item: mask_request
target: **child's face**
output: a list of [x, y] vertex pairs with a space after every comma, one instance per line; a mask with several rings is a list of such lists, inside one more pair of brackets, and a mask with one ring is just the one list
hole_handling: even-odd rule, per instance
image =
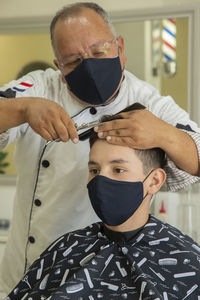
[[115, 180], [124, 181], [133, 181], [131, 182], [139, 181], [143, 181], [146, 176], [143, 171], [143, 167], [142, 163], [136, 155], [134, 150], [128, 147], [109, 144], [104, 140], [97, 140], [93, 145], [90, 152], [88, 167], [89, 167], [89, 176], [88, 181], [89, 181], [98, 175], [102, 175], [110, 178]]
[[151, 196], [157, 192], [165, 181], [166, 175], [163, 169], [159, 168], [153, 170], [149, 176], [143, 172], [143, 164], [137, 156], [134, 150], [128, 147], [124, 146], [113, 145], [108, 143], [104, 140], [98, 139], [93, 145], [90, 152], [88, 165], [89, 169], [89, 176], [88, 181], [91, 181], [95, 176], [100, 175], [107, 177], [114, 180], [123, 181], [136, 182], [140, 181], [141, 182], [145, 181], [143, 184], [143, 195], [144, 199], [132, 216], [128, 218], [125, 222], [119, 225], [115, 226], [105, 225], [109, 228], [116, 231], [128, 231], [133, 230], [142, 226], [147, 222], [149, 214], [149, 207]]

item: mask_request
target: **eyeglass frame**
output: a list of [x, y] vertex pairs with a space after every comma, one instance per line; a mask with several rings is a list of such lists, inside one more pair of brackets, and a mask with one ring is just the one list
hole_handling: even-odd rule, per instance
[[[59, 62], [59, 58], [58, 61], [58, 66], [62, 69], [64, 70], [64, 68], [73, 69], [75, 69], [85, 58], [86, 55], [89, 58], [95, 58], [99, 59], [103, 57], [102, 56], [107, 55], [107, 52], [105, 55], [105, 53], [103, 54], [104, 51], [102, 51], [102, 54], [101, 57], [95, 57], [95, 54], [91, 52], [91, 48], [97, 49], [97, 44], [94, 45], [88, 48], [90, 52], [81, 54], [82, 55], [72, 55], [72, 57], [81, 60], [76, 63], [76, 60], [75, 60], [72, 62], [65, 63]], [[107, 41], [103, 43], [99, 43], [99, 45], [102, 44], [102, 48], [101, 48], [102, 50], [104, 46], [105, 48], [105, 45], [108, 45], [108, 47], [107, 51], [109, 52], [112, 44], [115, 43], [116, 43], [118, 49], [118, 38], [114, 38], [110, 41]], [[74, 65], [74, 66], [71, 65], [75, 64]], [[99, 48], [100, 50], [100, 47]], [[99, 52], [100, 54], [100, 51]]]

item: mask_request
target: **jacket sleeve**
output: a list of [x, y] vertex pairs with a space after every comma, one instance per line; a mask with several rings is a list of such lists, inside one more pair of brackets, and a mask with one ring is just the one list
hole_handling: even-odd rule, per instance
[[[200, 181], [200, 177], [196, 176], [194, 176], [180, 169], [175, 165], [173, 161], [171, 161], [167, 156], [167, 163], [165, 169], [167, 176], [166, 185], [168, 190], [173, 191], [177, 191], [177, 190], [186, 188], [188, 185], [199, 182]], [[198, 151], [199, 160], [200, 162], [200, 134], [194, 132], [183, 130], [185, 132], [191, 136], [195, 143]]]
[[[138, 102], [140, 102], [150, 111], [159, 118], [172, 125], [182, 130], [191, 136], [196, 146], [198, 153], [200, 162], [200, 129], [196, 123], [190, 119], [189, 114], [184, 110], [176, 104], [172, 97], [168, 96], [161, 96], [158, 90], [149, 84], [143, 82], [139, 80], [139, 82], [137, 81], [138, 86], [139, 86], [137, 94], [135, 96]], [[178, 168], [174, 163], [174, 162], [167, 158], [167, 165], [165, 170], [167, 174], [166, 185], [170, 191], [174, 191], [185, 188], [188, 185], [200, 181], [200, 177], [192, 175]]]
[[[30, 97], [44, 97], [44, 88], [47, 75], [46, 76], [44, 71], [35, 71], [28, 74], [17, 80], [14, 80], [0, 88], [0, 98], [9, 98]], [[17, 127], [12, 128], [7, 130], [7, 131], [0, 134], [0, 151], [8, 145], [11, 144], [17, 139], [24, 133], [26, 132], [28, 125], [29, 124], [25, 123]]]
[[[200, 130], [196, 123], [189, 118], [189, 114], [177, 105], [172, 98], [168, 96], [169, 97], [161, 97], [161, 103], [163, 103], [163, 107], [160, 103], [156, 106], [156, 115], [168, 123], [174, 126], [190, 135], [194, 142], [198, 151], [199, 161], [200, 163]], [[186, 188], [189, 185], [200, 181], [200, 177], [191, 175], [185, 171], [178, 168], [173, 161], [168, 158], [167, 157], [166, 175], [167, 173], [166, 185], [169, 191], [175, 191]]]

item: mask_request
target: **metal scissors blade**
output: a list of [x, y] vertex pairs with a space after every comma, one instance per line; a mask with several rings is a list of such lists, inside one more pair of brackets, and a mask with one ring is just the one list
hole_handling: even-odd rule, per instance
[[88, 123], [82, 123], [79, 127], [76, 123], [75, 126], [77, 130], [78, 131], [82, 129], [92, 128], [93, 127], [97, 126], [101, 124], [100, 120], [95, 120], [97, 121], [93, 121]]

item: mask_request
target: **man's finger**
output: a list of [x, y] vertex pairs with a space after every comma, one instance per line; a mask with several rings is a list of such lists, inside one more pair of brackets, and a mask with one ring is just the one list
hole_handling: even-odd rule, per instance
[[69, 123], [68, 132], [69, 132], [69, 136], [73, 143], [76, 143], [74, 144], [78, 143], [79, 139], [78, 137], [78, 133], [73, 120], [71, 119]]
[[131, 133], [131, 130], [129, 129], [114, 129], [116, 130], [104, 131], [98, 132], [98, 137], [103, 139], [104, 137], [104, 139], [108, 136], [123, 137], [130, 137]]
[[44, 128], [39, 132], [36, 133], [40, 134], [45, 140], [49, 141], [53, 141], [54, 139], [50, 132]]
[[55, 129], [54, 124], [49, 124], [47, 130], [51, 136], [54, 141], [55, 139], [59, 138], [59, 134], [57, 132], [56, 127]]
[[70, 139], [69, 138], [68, 130], [65, 126], [63, 122], [61, 120], [57, 121], [56, 119], [56, 123], [55, 121], [54, 125], [57, 135], [57, 137], [61, 139], [61, 141], [66, 142]]
[[129, 124], [130, 120], [126, 119], [116, 119], [118, 120], [114, 120], [107, 122], [105, 122], [98, 126], [95, 126], [94, 129], [95, 132], [105, 131], [109, 131], [115, 129], [119, 129], [126, 128], [130, 126]]
[[134, 148], [134, 141], [129, 137], [121, 137], [111, 136], [107, 136], [106, 139], [107, 142], [114, 145], [127, 146], [133, 148]]

